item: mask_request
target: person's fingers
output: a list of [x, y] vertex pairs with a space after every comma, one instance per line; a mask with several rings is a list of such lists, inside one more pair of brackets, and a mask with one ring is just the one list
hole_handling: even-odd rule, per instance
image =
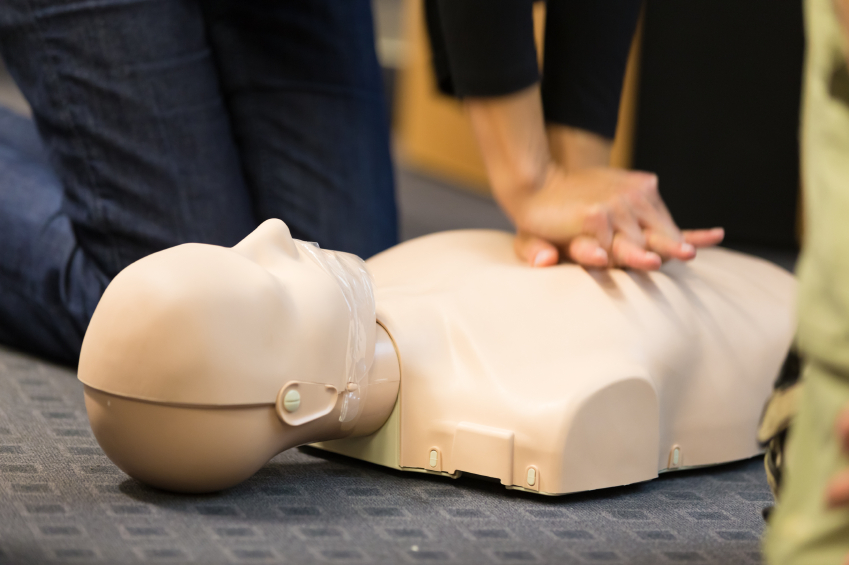
[[678, 228], [661, 197], [658, 188], [656, 175], [645, 174], [643, 184], [627, 193], [630, 204], [642, 227], [646, 238], [646, 249], [657, 252], [664, 261], [669, 259], [690, 260], [695, 257], [696, 250], [694, 245], [686, 241], [682, 231]]
[[633, 242], [622, 234], [616, 234], [612, 248], [612, 263], [616, 266], [626, 267], [641, 270], [655, 270], [659, 269], [662, 263], [661, 257], [656, 253], [652, 251], [648, 251]]
[[587, 236], [580, 236], [575, 238], [569, 243], [567, 252], [570, 259], [576, 263], [586, 267], [602, 268], [608, 266], [609, 260], [609, 256], [606, 250], [600, 245], [598, 240], [593, 237]]
[[849, 469], [839, 473], [831, 479], [826, 490], [826, 502], [829, 508], [843, 507], [849, 504]]
[[584, 219], [582, 229], [582, 233], [587, 236], [594, 238], [599, 247], [606, 251], [610, 250], [613, 243], [614, 231], [610, 211], [606, 206], [594, 206], [587, 209], [584, 213]]
[[559, 253], [556, 247], [552, 244], [538, 237], [525, 233], [520, 232], [514, 240], [514, 249], [519, 258], [523, 260], [533, 267], [543, 267], [555, 265], [559, 259]]
[[643, 229], [633, 208], [630, 198], [625, 195], [618, 195], [611, 204], [611, 208], [610, 216], [612, 220], [614, 230], [617, 235], [621, 235], [639, 247], [645, 248], [646, 244]]
[[683, 241], [681, 231], [675, 223], [660, 195], [658, 188], [657, 175], [642, 173], [632, 184], [625, 194], [636, 216], [643, 227], [651, 229], [659, 234], [673, 240]]
[[699, 230], [683, 230], [684, 241], [698, 248], [714, 246], [720, 243], [724, 238], [725, 233], [723, 228], [711, 228], [713, 229]]
[[692, 244], [671, 238], [663, 234], [658, 233], [653, 230], [645, 230], [644, 234], [646, 239], [647, 249], [656, 252], [665, 261], [670, 259], [689, 260], [695, 257], [696, 253], [696, 248]]
[[652, 173], [652, 183], [644, 188], [644, 193], [647, 200], [657, 212], [657, 213], [664, 224], [675, 231], [671, 233], [680, 233], [680, 229], [675, 222], [660, 194], [657, 176]]

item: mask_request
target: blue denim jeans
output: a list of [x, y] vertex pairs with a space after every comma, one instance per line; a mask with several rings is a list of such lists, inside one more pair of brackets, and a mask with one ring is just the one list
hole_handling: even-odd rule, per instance
[[87, 324], [106, 285], [124, 267], [147, 254], [189, 241], [232, 246], [267, 218], [282, 218], [296, 237], [367, 257], [397, 242], [397, 225], [386, 108], [376, 56], [369, 0], [1, 0], [0, 5], [0, 54], [33, 109], [34, 123], [4, 111], [0, 121], [0, 342], [65, 362], [75, 363]]

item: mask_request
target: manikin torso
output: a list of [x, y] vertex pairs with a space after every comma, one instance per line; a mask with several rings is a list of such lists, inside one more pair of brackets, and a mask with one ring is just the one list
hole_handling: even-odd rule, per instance
[[284, 223], [271, 219], [233, 249], [189, 244], [151, 255], [120, 273], [103, 295], [83, 343], [79, 369], [93, 432], [108, 456], [132, 477], [169, 490], [201, 492], [226, 488], [246, 479], [277, 452], [306, 443], [399, 469], [455, 476], [463, 471], [497, 478], [508, 487], [554, 495], [649, 480], [664, 470], [726, 462], [755, 455], [757, 418], [793, 337], [794, 277], [765, 261], [719, 249], [702, 250], [690, 263], [670, 262], [655, 274], [612, 270], [588, 271], [572, 264], [534, 270], [514, 257], [510, 234], [492, 231], [460, 231], [431, 235], [396, 246], [366, 262], [373, 277], [377, 320], [359, 337], [369, 371], [359, 380], [351, 380], [349, 316], [338, 283], [306, 256], [312, 252], [292, 240]]
[[397, 455], [397, 467], [453, 474], [460, 470], [497, 478], [507, 486], [553, 494], [593, 489], [648, 480], [664, 470], [721, 463], [758, 454], [755, 436], [760, 410], [792, 340], [794, 281], [791, 275], [767, 262], [721, 249], [703, 249], [692, 263], [671, 262], [655, 273], [614, 270], [586, 270], [571, 264], [544, 269], [528, 268], [513, 255], [511, 235], [490, 231], [462, 231], [431, 235], [400, 245], [367, 261], [375, 282], [378, 321], [388, 330], [398, 350], [402, 374], [399, 407], [388, 425], [398, 427], [378, 434], [399, 434], [399, 451], [387, 458], [382, 450], [364, 448], [373, 438], [358, 438], [322, 444], [325, 448], [387, 464]]

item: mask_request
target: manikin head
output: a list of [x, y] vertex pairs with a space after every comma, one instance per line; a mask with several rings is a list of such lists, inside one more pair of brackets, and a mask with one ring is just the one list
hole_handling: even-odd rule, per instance
[[93, 316], [82, 346], [78, 376], [86, 386], [86, 403], [93, 431], [107, 455], [128, 474], [152, 485], [172, 490], [201, 492], [225, 488], [244, 480], [280, 451], [299, 444], [349, 435], [361, 419], [376, 339], [374, 304], [370, 280], [361, 260], [351, 255], [319, 250], [315, 245], [293, 240], [284, 222], [269, 219], [233, 249], [201, 244], [185, 244], [148, 256], [124, 269], [107, 288]]

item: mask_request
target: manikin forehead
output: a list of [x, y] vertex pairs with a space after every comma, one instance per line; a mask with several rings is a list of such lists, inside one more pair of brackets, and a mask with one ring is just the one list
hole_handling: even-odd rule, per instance
[[[344, 298], [332, 277], [308, 263], [289, 259], [274, 273], [231, 249], [199, 244], [187, 244], [147, 257], [121, 272], [105, 292], [86, 335], [80, 362], [80, 380], [96, 389], [126, 397], [159, 402], [198, 405], [235, 405], [273, 403], [280, 385], [290, 380], [319, 380], [327, 377], [329, 384], [344, 386], [348, 335], [348, 316]], [[320, 359], [310, 353], [321, 351]]]
[[80, 377], [86, 385], [114, 394], [151, 401], [209, 405], [266, 402], [279, 385], [289, 349], [295, 350], [297, 334], [294, 330], [292, 301], [274, 277], [254, 263], [226, 248], [189, 243], [145, 258], [122, 271], [108, 287], [96, 309], [85, 337], [80, 360]]

